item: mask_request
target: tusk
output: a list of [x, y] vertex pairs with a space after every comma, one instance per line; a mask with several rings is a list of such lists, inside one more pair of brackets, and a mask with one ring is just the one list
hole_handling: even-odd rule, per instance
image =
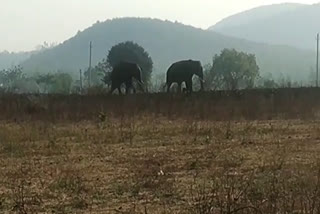
[[141, 81], [142, 82], [138, 81], [138, 83], [143, 91], [147, 90], [146, 89], [143, 82]]
[[143, 82], [139, 82], [138, 80], [138, 82], [140, 86], [144, 86], [144, 83]]

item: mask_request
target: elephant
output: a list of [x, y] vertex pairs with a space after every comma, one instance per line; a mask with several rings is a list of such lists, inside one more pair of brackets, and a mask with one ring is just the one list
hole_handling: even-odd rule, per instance
[[181, 92], [181, 85], [184, 81], [186, 85], [186, 89], [184, 89], [185, 92], [190, 93], [192, 92], [192, 79], [193, 75], [197, 75], [200, 79], [201, 89], [202, 92], [203, 88], [203, 69], [200, 61], [188, 60], [183, 60], [174, 63], [170, 66], [167, 72], [167, 81], [166, 79], [167, 92], [169, 92], [171, 86], [174, 82], [178, 83], [178, 92]]
[[142, 91], [144, 91], [143, 87], [143, 83], [141, 78], [141, 74], [142, 70], [138, 64], [129, 62], [122, 61], [115, 65], [112, 71], [110, 76], [112, 84], [111, 83], [111, 87], [110, 94], [112, 94], [116, 88], [117, 90], [118, 88], [119, 94], [122, 94], [120, 86], [124, 83], [126, 87], [126, 94], [129, 94], [131, 88], [132, 88], [134, 93], [136, 93], [136, 89], [133, 85], [133, 78], [135, 78], [138, 82]]

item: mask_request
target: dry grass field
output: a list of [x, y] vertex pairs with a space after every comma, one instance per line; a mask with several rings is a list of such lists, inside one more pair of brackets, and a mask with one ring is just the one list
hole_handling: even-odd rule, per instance
[[227, 214], [238, 213], [320, 213], [320, 123], [319, 119], [320, 103], [320, 89], [285, 89], [280, 90], [242, 91], [235, 93], [219, 92], [188, 95], [169, 95], [163, 94], [119, 96], [50, 96], [0, 95], [0, 213], [145, 213]]

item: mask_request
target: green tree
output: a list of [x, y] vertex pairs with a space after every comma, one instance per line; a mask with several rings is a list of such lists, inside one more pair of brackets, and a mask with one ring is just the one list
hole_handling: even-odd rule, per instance
[[[106, 61], [106, 59], [103, 59], [101, 63], [100, 61], [96, 66], [91, 69], [91, 86], [100, 86], [104, 83], [108, 85], [108, 87], [111, 83], [111, 80], [109, 80], [109, 75], [111, 71], [111, 67], [110, 66]], [[87, 84], [89, 80], [89, 68], [84, 74], [84, 76], [86, 83]]]
[[0, 71], [0, 86], [6, 90], [14, 92], [13, 91], [17, 82], [19, 82], [22, 80], [26, 79], [25, 74], [24, 76], [23, 70], [21, 66], [14, 66], [14, 67]]
[[71, 74], [59, 72], [54, 75], [53, 83], [51, 89], [51, 93], [69, 94], [71, 89], [72, 81], [72, 77], [69, 75]]
[[256, 87], [261, 88], [278, 88], [279, 86], [278, 84], [273, 77], [272, 73], [265, 73], [265, 74], [258, 77], [256, 81]]
[[52, 74], [42, 74], [40, 75], [35, 77], [36, 81], [41, 88], [42, 88], [42, 92], [44, 93], [48, 93], [50, 90], [54, 82], [54, 75]]
[[223, 84], [222, 81], [221, 76], [217, 75], [219, 74], [213, 70], [213, 65], [211, 64], [207, 64], [203, 66], [204, 72], [204, 86], [206, 89], [207, 90], [214, 90], [223, 88]]
[[104, 73], [105, 78], [104, 76], [103, 80], [106, 84], [110, 84], [110, 73], [113, 67], [122, 61], [127, 61], [137, 63], [142, 69], [142, 79], [145, 84], [150, 84], [151, 75], [153, 68], [153, 62], [151, 58], [148, 53], [141, 46], [136, 43], [129, 41], [126, 42], [117, 44], [110, 49], [107, 58], [105, 59], [95, 67], [95, 70], [100, 73]]
[[257, 64], [255, 55], [242, 52], [239, 52], [234, 49], [223, 49], [220, 55], [214, 55], [212, 66], [209, 72], [209, 77], [207, 80], [211, 86], [219, 83], [219, 88], [227, 89], [228, 90], [232, 90], [244, 88], [250, 88], [254, 87], [255, 80], [259, 75], [259, 68]]
[[12, 91], [16, 93], [31, 93], [33, 94], [42, 92], [41, 91], [39, 86], [36, 82], [34, 78], [30, 77], [26, 78], [25, 78], [15, 81], [12, 86]]
[[73, 80], [70, 74], [62, 72], [57, 72], [59, 73], [50, 74], [46, 74], [36, 77], [36, 82], [42, 87], [43, 91], [43, 92], [48, 93], [69, 94], [70, 93]]

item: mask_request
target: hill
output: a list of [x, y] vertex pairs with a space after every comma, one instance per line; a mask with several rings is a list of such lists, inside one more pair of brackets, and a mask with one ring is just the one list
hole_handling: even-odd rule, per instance
[[0, 52], [0, 70], [8, 68], [21, 63], [27, 59], [29, 58], [32, 53], [30, 52], [23, 52], [13, 53], [15, 52], [2, 51], [4, 52]]
[[33, 55], [22, 64], [26, 71], [31, 72], [42, 72], [55, 71], [59, 69], [77, 74], [78, 70], [87, 68], [88, 64], [89, 41], [93, 41], [93, 64], [98, 63], [101, 59], [106, 57], [108, 50], [115, 44], [129, 40], [136, 42], [144, 47], [150, 54], [154, 62], [154, 73], [164, 73], [172, 62], [183, 59], [197, 59], [201, 60], [203, 64], [210, 62], [214, 54], [218, 53], [224, 48], [233, 48], [243, 51], [256, 54], [258, 63], [262, 72], [267, 73], [279, 74], [281, 72], [285, 74], [289, 74], [295, 78], [305, 78], [314, 60], [313, 52], [307, 51], [302, 51], [298, 49], [284, 46], [273, 46], [251, 42], [222, 35], [218, 33], [199, 29], [178, 23], [154, 19], [138, 18], [120, 18], [96, 23], [82, 32], [79, 31], [75, 36], [57, 46]]
[[250, 23], [254, 21], [262, 20], [290, 11], [295, 10], [298, 8], [305, 6], [306, 5], [301, 4], [289, 3], [286, 3], [282, 4], [277, 4], [258, 7], [253, 9], [241, 12], [223, 19], [215, 25], [209, 28], [211, 30], [215, 30], [233, 27], [239, 26]]
[[227, 18], [208, 29], [230, 36], [234, 36], [238, 38], [246, 39], [251, 41], [260, 42], [271, 44], [282, 44], [305, 49], [314, 50], [316, 42], [315, 39], [317, 33], [320, 29], [320, 24], [318, 21], [320, 18], [320, 4], [308, 5], [285, 4], [266, 6], [253, 9]]

